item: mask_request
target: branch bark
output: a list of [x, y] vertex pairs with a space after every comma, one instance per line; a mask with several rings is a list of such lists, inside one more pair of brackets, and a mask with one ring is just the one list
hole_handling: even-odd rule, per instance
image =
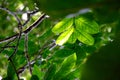
[[[28, 33], [35, 28], [46, 18], [46, 14], [42, 14], [33, 24], [31, 24], [29, 28], [28, 28], [24, 31], [22, 31], [21, 35], [24, 35]], [[16, 34], [14, 35], [9, 37], [2, 40], [0, 40], [0, 44], [6, 42], [10, 41], [18, 37], [19, 35], [20, 34]]]

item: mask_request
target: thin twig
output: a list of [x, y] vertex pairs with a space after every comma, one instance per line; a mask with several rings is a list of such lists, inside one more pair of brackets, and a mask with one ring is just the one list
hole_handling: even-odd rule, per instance
[[13, 67], [17, 76], [18, 80], [20, 80], [19, 74], [18, 74], [15, 66], [11, 58], [8, 60], [12, 63], [11, 64]]
[[29, 67], [29, 69], [32, 76], [32, 70], [30, 62], [30, 58], [28, 54], [28, 34], [25, 34], [25, 38], [24, 49], [25, 54]]
[[[54, 42], [53, 42], [49, 44], [49, 42], [46, 42], [42, 47], [41, 49], [40, 47], [40, 51], [39, 49], [37, 53], [39, 54], [35, 57], [34, 58], [30, 63], [30, 65], [34, 65], [37, 59], [38, 61], [38, 59], [42, 60], [42, 54], [43, 50], [45, 50], [47, 48], [51, 49], [52, 47], [52, 49], [56, 47]], [[17, 71], [19, 74], [22, 73], [25, 69], [29, 67], [29, 64], [28, 63], [18, 69]], [[50, 51], [51, 51], [51, 50], [50, 49]]]
[[5, 47], [0, 47], [3, 48], [15, 48], [15, 46], [3, 46]]
[[[18, 80], [20, 80], [19, 73], [23, 71], [26, 67], [29, 67], [30, 71], [31, 75], [32, 74], [32, 70], [31, 65], [32, 63], [33, 65], [35, 60], [30, 62], [30, 59], [28, 53], [28, 34], [35, 28], [46, 18], [46, 14], [43, 14], [32, 24], [24, 31], [22, 31], [22, 27], [26, 25], [30, 20], [31, 18], [30, 17], [39, 11], [37, 10], [36, 10], [32, 12], [27, 13], [29, 17], [27, 21], [23, 24], [22, 25], [21, 21], [15, 13], [10, 11], [9, 9], [5, 8], [0, 6], [0, 9], [5, 11], [9, 13], [10, 15], [15, 16], [13, 17], [17, 20], [18, 24], [19, 33], [16, 34], [3, 40], [0, 40], [0, 43], [8, 42], [7, 43], [5, 46], [1, 47], [3, 51], [5, 48], [14, 48], [14, 52], [13, 53], [9, 58], [8, 60], [9, 60], [13, 67], [18, 78]], [[16, 68], [13, 61], [12, 62], [12, 57], [17, 53], [19, 44], [21, 39], [22, 35], [25, 35], [25, 42], [24, 46], [25, 48], [24, 49], [26, 58], [28, 63], [26, 63], [28, 64], [22, 67], [17, 70], [16, 69]], [[17, 46], [10, 46], [8, 45], [16, 39], [17, 38], [18, 39], [16, 45]], [[40, 56], [38, 57], [37, 58], [37, 59], [41, 57]]]
[[9, 13], [10, 15], [14, 16], [18, 23], [20, 23], [21, 22], [17, 15], [15, 14], [7, 8], [2, 7], [1, 5], [0, 8], [0, 9], [5, 11]]
[[23, 23], [23, 27], [31, 20], [31, 16], [32, 16], [38, 12], [39, 12], [38, 8], [37, 10], [35, 9], [34, 11], [30, 11], [26, 12], [26, 13], [28, 17], [28, 19]]
[[17, 43], [15, 47], [15, 49], [13, 53], [9, 58], [8, 60], [16, 54], [18, 49], [19, 43], [21, 38], [22, 32], [22, 27], [20, 22], [18, 25], [18, 26], [20, 33], [18, 35], [18, 39]]
[[[27, 34], [34, 28], [38, 26], [36, 25], [39, 25], [46, 17], [46, 15], [44, 13], [41, 17], [40, 16], [38, 20], [35, 20], [37, 21], [33, 23], [27, 30], [23, 31], [23, 34]], [[39, 58], [40, 60], [41, 56], [37, 56], [36, 58], [35, 56], [35, 59], [23, 66], [18, 69], [17, 72], [19, 74], [23, 72], [26, 68], [31, 66], [32, 65], [33, 65], [38, 58]], [[42, 53], [43, 49], [47, 47], [46, 46], [48, 43], [44, 45], [41, 49], [42, 50], [37, 51], [40, 53]], [[29, 66], [29, 65], [30, 65], [30, 66]]]
[[[15, 42], [13, 41], [17, 38], [14, 38], [14, 39], [5, 44], [2, 48], [1, 46], [2, 50], [1, 48], [0, 53], [3, 51], [4, 51], [5, 48], [9, 46], [7, 45], [9, 45], [13, 42]], [[14, 48], [15, 48], [15, 47], [14, 46]]]
[[[29, 28], [27, 28], [24, 32], [23, 30], [21, 35], [27, 34], [28, 33], [33, 29], [37, 27], [46, 17], [46, 14], [42, 14], [33, 24], [31, 24]], [[15, 35], [9, 37], [2, 40], [0, 40], [0, 43], [8, 42], [8, 41], [12, 40], [17, 37], [19, 36], [19, 34], [15, 34]]]
[[5, 11], [9, 13], [10, 15], [14, 16], [14, 17], [18, 23], [18, 28], [20, 32], [18, 36], [17, 46], [16, 44], [15, 49], [13, 53], [9, 58], [8, 60], [10, 60], [10, 58], [16, 54], [18, 47], [21, 36], [22, 32], [22, 25], [20, 20], [16, 14], [15, 14], [7, 8], [1, 7], [0, 5], [0, 9]]
[[18, 14], [31, 13], [33, 15], [37, 13], [38, 11], [39, 13], [39, 9], [36, 9], [32, 11], [21, 11], [21, 10], [14, 12], [13, 13], [17, 15]]

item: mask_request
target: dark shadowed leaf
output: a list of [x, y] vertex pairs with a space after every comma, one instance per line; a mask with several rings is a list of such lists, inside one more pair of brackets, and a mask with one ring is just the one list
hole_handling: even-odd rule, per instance
[[38, 76], [34, 75], [33, 74], [30, 80], [39, 80]]
[[40, 71], [40, 68], [36, 65], [34, 65], [32, 74], [37, 76], [34, 78], [39, 78], [39, 80], [43, 79], [43, 77], [44, 73]]
[[74, 53], [74, 50], [70, 49], [64, 49], [66, 48], [62, 49], [61, 49], [55, 52], [56, 53], [52, 56], [55, 58], [65, 58]]
[[48, 69], [44, 77], [44, 80], [51, 80], [54, 75], [56, 71], [56, 65], [55, 64], [51, 64], [51, 65]]

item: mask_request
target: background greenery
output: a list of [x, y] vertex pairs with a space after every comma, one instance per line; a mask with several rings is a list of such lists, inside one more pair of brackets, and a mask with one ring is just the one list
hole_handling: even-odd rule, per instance
[[[67, 1], [61, 0], [57, 1], [57, 0], [18, 0], [1, 0], [0, 3], [0, 76], [5, 80], [16, 80], [20, 79], [33, 80], [86, 80], [119, 80], [120, 78], [120, 39], [120, 6], [118, 0], [90, 0], [86, 1], [82, 0], [65, 0]], [[18, 26], [18, 23], [16, 19], [10, 12], [18, 16], [20, 20], [22, 25], [28, 20], [28, 23], [23, 27], [23, 31], [30, 27], [30, 25], [34, 23], [43, 13], [47, 14], [47, 18], [49, 15], [49, 18], [44, 19], [36, 28], [32, 29], [32, 31], [28, 33], [28, 53], [29, 58], [26, 56], [25, 51], [26, 48], [25, 45], [27, 41], [25, 41], [25, 35], [22, 35], [18, 46], [16, 45], [19, 39], [18, 38], [13, 41], [7, 46], [4, 46], [10, 41], [4, 42], [1, 41], [15, 34], [20, 33]], [[18, 48], [17, 53], [11, 58], [11, 56], [15, 50], [14, 48], [15, 46]], [[31, 13], [36, 10], [35, 14]], [[13, 62], [7, 59], [9, 59], [10, 57]], [[28, 15], [26, 19], [24, 15]], [[31, 67], [32, 71], [29, 71]], [[30, 67], [29, 62], [31, 65]]]

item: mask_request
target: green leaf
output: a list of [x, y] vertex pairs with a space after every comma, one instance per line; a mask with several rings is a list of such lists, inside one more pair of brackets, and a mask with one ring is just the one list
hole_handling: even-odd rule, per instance
[[43, 74], [40, 70], [40, 68], [36, 65], [34, 65], [33, 69], [33, 73], [31, 74], [35, 75], [41, 80], [43, 76]]
[[65, 59], [64, 60], [62, 63], [62, 66], [61, 67], [55, 75], [53, 79], [54, 80], [62, 80], [60, 79], [64, 77], [69, 73], [70, 73], [73, 68], [75, 67], [76, 61], [76, 54], [75, 53], [69, 56]]
[[84, 60], [86, 57], [86, 52], [82, 46], [77, 46], [75, 47], [75, 51], [77, 58], [76, 65], [77, 67], [81, 65], [81, 64]]
[[60, 80], [77, 80], [75, 79], [80, 77], [80, 70], [81, 69], [77, 68], [68, 74], [63, 78]]
[[39, 80], [38, 76], [36, 75], [32, 75], [31, 79], [29, 80]]
[[58, 38], [57, 37], [56, 44], [61, 45], [63, 45], [66, 41], [67, 43], [67, 41], [73, 32], [74, 30], [74, 28], [73, 27], [69, 28], [67, 31], [63, 32]]
[[61, 49], [56, 52], [55, 53], [53, 56], [53, 57], [58, 58], [65, 58], [69, 56], [74, 53], [74, 50], [70, 49], [64, 49], [66, 48], [62, 49]]
[[68, 42], [73, 44], [74, 43], [76, 42], [77, 38], [77, 34], [74, 28], [74, 31], [72, 35], [70, 37], [68, 41]]
[[9, 61], [7, 69], [7, 76], [3, 79], [1, 80], [16, 80], [17, 78], [17, 76], [13, 67], [11, 63]]
[[80, 31], [81, 32], [82, 31], [83, 33], [83, 31], [88, 33], [91, 34], [95, 34], [99, 32], [99, 27], [97, 23], [93, 20], [88, 19], [84, 17], [77, 17], [75, 20], [76, 29]]
[[67, 18], [63, 19], [63, 20], [59, 22], [53, 27], [52, 32], [56, 33], [60, 33], [68, 29], [72, 26], [73, 22], [73, 18]]
[[48, 70], [45, 75], [44, 78], [44, 80], [51, 80], [54, 75], [55, 75], [56, 69], [56, 65], [55, 64], [51, 64], [51, 65], [48, 69]]
[[90, 35], [88, 33], [84, 32], [77, 31], [77, 33], [79, 36], [78, 35], [78, 40], [85, 44], [89, 45], [93, 45], [94, 43], [94, 38]]

